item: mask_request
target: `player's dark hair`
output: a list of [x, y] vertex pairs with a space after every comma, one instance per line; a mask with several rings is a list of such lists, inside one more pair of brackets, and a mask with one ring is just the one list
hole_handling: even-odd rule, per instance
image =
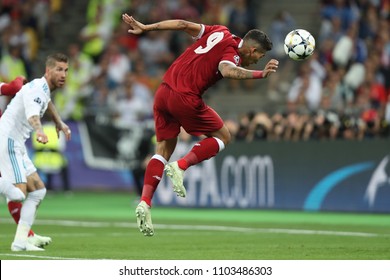
[[49, 67], [54, 67], [56, 62], [63, 62], [68, 63], [68, 58], [65, 54], [59, 53], [54, 53], [49, 55], [46, 60], [46, 66]]
[[272, 49], [273, 45], [270, 39], [266, 33], [262, 31], [257, 29], [252, 29], [254, 30], [250, 30], [244, 37], [243, 40], [249, 42], [249, 41], [253, 41], [256, 42], [263, 51], [269, 51]]

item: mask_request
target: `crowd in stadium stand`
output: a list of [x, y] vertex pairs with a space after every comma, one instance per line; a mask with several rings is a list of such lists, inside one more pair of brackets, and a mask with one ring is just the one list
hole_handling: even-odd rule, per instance
[[[310, 30], [316, 38], [316, 49], [313, 56], [299, 65], [298, 74], [291, 78], [293, 61], [289, 61], [281, 48], [284, 37], [294, 26], [294, 16], [285, 11], [278, 13], [266, 31], [275, 43], [271, 56], [286, 62], [279, 70], [278, 74], [266, 81], [269, 101], [284, 104], [279, 112], [249, 112], [238, 119], [226, 119], [227, 123], [236, 141], [335, 139], [356, 139], [390, 137], [390, 0], [321, 0], [319, 7], [319, 30]], [[64, 119], [78, 121], [90, 115], [98, 116], [99, 120], [122, 128], [152, 122], [152, 111], [153, 95], [165, 71], [176, 57], [193, 41], [190, 37], [180, 32], [149, 32], [141, 36], [130, 36], [127, 32], [128, 26], [121, 21], [121, 13], [125, 11], [145, 23], [172, 18], [179, 18], [207, 24], [222, 24], [228, 26], [235, 35], [241, 36], [258, 25], [254, 13], [254, 1], [238, 0], [171, 0], [159, 1], [131, 0], [90, 0], [86, 12], [86, 25], [77, 32], [74, 42], [69, 42], [67, 53], [71, 59], [67, 84], [60, 94], [56, 94], [55, 103]], [[52, 14], [62, 8], [61, 1], [39, 0], [22, 1], [14, 0], [2, 0], [0, 7], [1, 57], [0, 75], [2, 80], [8, 80], [7, 74], [14, 73], [6, 68], [12, 60], [14, 71], [27, 77], [39, 49], [39, 39], [51, 35], [49, 25]], [[241, 85], [243, 90], [251, 85], [249, 81]], [[237, 87], [236, 81], [229, 81], [231, 87]]]

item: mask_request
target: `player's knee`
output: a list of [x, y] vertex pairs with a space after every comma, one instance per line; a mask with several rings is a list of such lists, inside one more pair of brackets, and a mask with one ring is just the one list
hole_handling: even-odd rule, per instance
[[46, 192], [46, 188], [44, 188], [37, 190], [33, 191], [28, 194], [28, 197], [38, 202], [42, 201], [43, 200], [45, 196], [47, 191]]
[[225, 133], [219, 137], [218, 138], [219, 140], [223, 142], [223, 146], [227, 146], [232, 140], [231, 134], [229, 133]]
[[22, 190], [16, 187], [14, 187], [14, 188], [10, 194], [8, 198], [11, 201], [17, 202], [21, 202], [25, 200], [26, 197]]
[[225, 145], [225, 146], [231, 143], [232, 139], [231, 135], [230, 133], [226, 133], [228, 134], [224, 135], [224, 137], [223, 141]]

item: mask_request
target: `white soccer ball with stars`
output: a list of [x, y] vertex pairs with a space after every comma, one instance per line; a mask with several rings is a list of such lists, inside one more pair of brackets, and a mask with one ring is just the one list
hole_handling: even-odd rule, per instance
[[315, 40], [313, 36], [307, 30], [301, 29], [295, 29], [288, 33], [285, 38], [284, 45], [284, 49], [286, 53], [291, 59], [296, 60], [303, 60], [307, 58], [313, 54], [315, 47]]

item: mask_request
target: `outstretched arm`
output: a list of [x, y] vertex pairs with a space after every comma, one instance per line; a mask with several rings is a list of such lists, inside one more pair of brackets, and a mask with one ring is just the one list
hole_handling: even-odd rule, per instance
[[123, 14], [122, 17], [123, 21], [132, 27], [127, 31], [132, 34], [138, 35], [148, 31], [163, 30], [181, 30], [187, 33], [193, 37], [198, 36], [201, 30], [201, 26], [200, 24], [187, 21], [183, 20], [167, 20], [151, 24], [144, 24], [136, 20], [131, 16], [127, 14]]
[[54, 105], [51, 100], [48, 105], [47, 111], [50, 113], [52, 119], [55, 124], [57, 132], [57, 136], [59, 137], [59, 133], [61, 130], [64, 134], [67, 141], [68, 139], [68, 142], [71, 138], [71, 131], [69, 127], [63, 122]]
[[278, 61], [274, 59], [271, 59], [267, 64], [264, 69], [263, 71], [255, 70], [249, 70], [242, 67], [236, 66], [232, 63], [221, 62], [219, 65], [219, 70], [224, 78], [237, 79], [241, 80], [244, 79], [259, 79], [268, 77], [270, 74], [276, 72], [276, 71], [278, 67]]
[[48, 138], [46, 134], [44, 133], [43, 129], [39, 115], [32, 115], [28, 120], [29, 124], [31, 125], [33, 129], [36, 133], [36, 140], [41, 143], [44, 144], [45, 144], [48, 142]]

